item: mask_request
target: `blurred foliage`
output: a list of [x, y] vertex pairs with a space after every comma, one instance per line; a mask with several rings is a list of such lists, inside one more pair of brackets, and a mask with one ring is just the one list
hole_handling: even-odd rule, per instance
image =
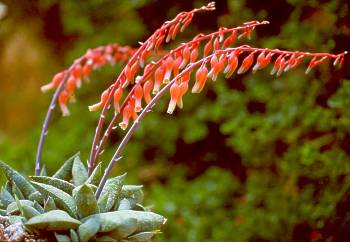
[[[350, 87], [349, 58], [345, 58], [344, 68], [334, 70], [330, 64], [323, 64], [306, 77], [302, 68], [291, 71], [277, 78], [269, 76], [269, 70], [237, 76], [229, 80], [220, 79], [214, 84], [210, 84], [201, 95], [186, 95], [184, 99], [184, 109], [169, 117], [164, 112], [167, 103], [163, 100], [150, 115], [146, 118], [123, 154], [124, 158], [115, 170], [116, 174], [128, 170], [132, 180], [146, 184], [148, 203], [154, 205], [155, 211], [169, 218], [166, 230], [156, 241], [206, 241], [210, 242], [243, 241], [303, 241], [318, 240], [317, 233], [322, 241], [328, 239], [339, 241], [349, 235], [350, 224], [345, 217], [349, 215], [350, 129]], [[29, 1], [17, 8], [25, 15], [29, 6], [38, 10], [30, 18], [37, 18], [43, 30], [40, 34], [55, 55], [55, 64], [64, 68], [89, 48], [112, 42], [137, 46], [137, 41], [142, 41], [165, 20], [170, 18], [180, 11], [201, 5], [207, 1], [108, 1], [86, 0], [83, 5], [77, 1], [67, 1], [42, 0], [37, 2]], [[178, 44], [201, 32], [213, 31], [220, 26], [233, 26], [255, 19], [268, 19], [272, 24], [257, 29], [248, 45], [293, 50], [339, 52], [348, 48], [350, 28], [350, 6], [348, 2], [339, 0], [325, 1], [269, 1], [263, 4], [257, 0], [235, 1], [217, 1], [217, 11], [199, 15], [185, 33], [179, 35]], [[83, 158], [87, 160], [98, 113], [88, 113], [86, 106], [97, 101], [100, 92], [115, 76], [121, 67], [117, 65], [94, 74], [91, 82], [82, 88], [77, 97], [78, 103], [70, 105], [72, 116], [62, 119], [57, 111], [52, 122], [44, 152], [44, 161], [51, 172], [58, 167], [61, 160], [81, 149]], [[1, 158], [29, 173], [35, 156], [35, 148], [40, 127], [40, 122], [34, 129], [24, 133], [28, 137], [26, 141], [18, 144], [11, 140], [0, 142]], [[116, 131], [112, 136], [110, 143], [101, 159], [107, 162], [124, 132]], [[9, 13], [16, 4], [9, 2]], [[60, 70], [50, 66], [52, 74]], [[44, 110], [40, 115], [40, 121], [44, 116]]]

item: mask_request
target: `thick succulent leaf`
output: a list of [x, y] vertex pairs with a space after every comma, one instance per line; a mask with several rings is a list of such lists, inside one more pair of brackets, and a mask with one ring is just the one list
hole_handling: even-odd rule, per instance
[[6, 207], [11, 203], [15, 201], [14, 197], [11, 194], [8, 190], [3, 187], [1, 190], [0, 196], [0, 200], [3, 206]]
[[22, 208], [22, 215], [27, 219], [29, 219], [40, 214], [40, 212], [38, 211], [33, 207], [25, 205], [23, 205]]
[[58, 242], [71, 242], [71, 240], [69, 236], [64, 234], [60, 234], [55, 232], [54, 235], [55, 233], [55, 237], [57, 241]]
[[77, 206], [77, 210], [79, 218], [83, 218], [90, 215], [97, 213], [99, 209], [97, 203], [96, 198], [93, 191], [88, 185], [84, 184], [78, 187], [77, 187], [76, 191], [73, 196], [75, 200]]
[[158, 214], [151, 212], [138, 211], [130, 210], [123, 210], [121, 211], [110, 212], [113, 213], [118, 213], [122, 215], [122, 216], [134, 218], [137, 220], [138, 224], [137, 231], [135, 232], [141, 232], [159, 230], [162, 225], [166, 223], [166, 219], [162, 216]]
[[13, 215], [14, 216], [9, 216], [9, 220], [10, 224], [19, 223], [25, 223], [26, 219], [25, 218], [21, 216]]
[[68, 181], [72, 178], [72, 168], [74, 160], [74, 158], [80, 155], [80, 152], [79, 152], [75, 154], [66, 161], [64, 163], [60, 168], [53, 176], [55, 178], [56, 178]]
[[22, 200], [26, 199], [25, 198], [23, 194], [16, 184], [17, 183], [15, 183], [12, 181], [11, 180], [12, 185], [11, 183], [12, 194], [16, 197]]
[[34, 201], [34, 203], [33, 207], [40, 213], [44, 213], [44, 208], [36, 201]]
[[78, 156], [74, 158], [74, 160], [72, 170], [72, 176], [74, 185], [77, 186], [82, 185], [88, 178], [88, 173], [86, 169], [79, 156]]
[[44, 211], [47, 212], [52, 210], [56, 210], [57, 209], [54, 199], [50, 196], [48, 196], [48, 197], [44, 204]]
[[46, 196], [51, 196], [55, 202], [55, 204], [59, 207], [60, 207], [69, 213], [72, 217], [76, 217], [76, 207], [75, 200], [67, 193], [53, 186], [41, 183], [36, 182], [32, 182], [32, 183], [40, 192]]
[[85, 183], [90, 184], [97, 185], [95, 186], [99, 185], [101, 179], [103, 174], [102, 169], [102, 163], [100, 162], [95, 168], [89, 177], [86, 181]]
[[123, 198], [120, 202], [117, 210], [131, 210], [136, 204], [135, 200], [131, 198]]
[[79, 242], [80, 241], [78, 235], [76, 231], [72, 229], [70, 229], [70, 237], [72, 242]]
[[107, 212], [111, 210], [114, 206], [116, 203], [118, 197], [120, 197], [120, 194], [122, 187], [126, 174], [127, 173], [123, 174], [123, 175], [108, 179], [102, 191], [99, 199], [98, 200], [98, 205], [100, 209], [100, 212]]
[[33, 181], [42, 183], [50, 185], [55, 187], [69, 194], [71, 194], [73, 189], [74, 189], [74, 185], [64, 180], [57, 178], [45, 176], [30, 176], [30, 179]]
[[154, 231], [150, 231], [138, 233], [134, 235], [128, 237], [128, 240], [134, 242], [146, 242], [152, 239], [155, 234], [159, 234], [161, 232], [158, 230]]
[[5, 174], [8, 179], [9, 180], [13, 181], [21, 191], [25, 197], [29, 197], [28, 196], [36, 191], [32, 184], [18, 172], [2, 161], [0, 161], [0, 168]]
[[96, 242], [115, 242], [119, 241], [110, 237], [111, 236], [103, 235], [105, 236], [101, 236], [96, 238]]
[[63, 231], [72, 229], [76, 229], [81, 223], [80, 221], [75, 219], [70, 216], [69, 215], [69, 214], [62, 210], [54, 210], [41, 214], [32, 218], [28, 220], [25, 224], [29, 229], [45, 230], [52, 231]]
[[99, 232], [111, 232], [107, 235], [111, 237], [115, 239], [119, 239], [124, 238], [130, 235], [136, 231], [137, 229], [138, 224], [137, 223], [137, 219], [127, 216], [125, 216], [119, 213], [110, 212], [108, 213], [103, 213], [90, 216], [90, 219], [94, 219], [98, 221], [100, 223], [100, 227]]
[[37, 191], [33, 193], [27, 198], [32, 201], [36, 201], [42, 204], [44, 202], [44, 198], [42, 194], [38, 191]]
[[[8, 214], [14, 214], [18, 215], [20, 212], [20, 210], [21, 206], [25, 205], [32, 207], [34, 206], [34, 203], [32, 201], [28, 200], [20, 200], [18, 201], [19, 202], [15, 201], [8, 205], [6, 210]], [[20, 206], [18, 206], [19, 204]]]
[[134, 198], [137, 203], [142, 203], [144, 196], [144, 194], [142, 190], [143, 186], [141, 185], [125, 185], [122, 187], [121, 196], [121, 197], [126, 198]]
[[99, 231], [100, 227], [100, 223], [98, 219], [94, 218], [91, 218], [87, 220], [82, 224], [78, 227], [78, 234], [81, 242], [86, 242], [88, 241]]

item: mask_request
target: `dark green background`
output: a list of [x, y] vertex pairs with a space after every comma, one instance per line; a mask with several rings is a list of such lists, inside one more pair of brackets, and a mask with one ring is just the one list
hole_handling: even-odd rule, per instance
[[[145, 184], [146, 204], [169, 219], [164, 231], [155, 241], [223, 242], [234, 241], [344, 241], [350, 237], [350, 100], [350, 68], [347, 56], [343, 69], [335, 68], [329, 63], [323, 64], [306, 76], [304, 72], [306, 64], [277, 78], [269, 75], [270, 67], [255, 74], [249, 73], [224, 80], [221, 76], [216, 83], [210, 83], [200, 95], [187, 94], [184, 99], [184, 109], [171, 116], [165, 114], [167, 98], [141, 124], [135, 136], [128, 145], [114, 174], [128, 172], [129, 182]], [[144, 40], [165, 21], [175, 16], [179, 12], [203, 5], [204, 1], [90, 0], [82, 1], [55, 0], [19, 1], [3, 1], [8, 7], [7, 15], [0, 21], [0, 92], [1, 111], [0, 118], [0, 158], [27, 174], [33, 173], [35, 151], [41, 125], [51, 94], [40, 94], [39, 86], [45, 84], [56, 73], [67, 67], [88, 49], [102, 44], [115, 43], [137, 47], [137, 42]], [[269, 20], [272, 24], [257, 28], [251, 40], [245, 43], [253, 46], [295, 50], [338, 53], [350, 48], [350, 3], [346, 1], [281, 1], [217, 1], [217, 11], [198, 15], [188, 29], [182, 34], [168, 48], [190, 39], [199, 32], [208, 33], [222, 26], [236, 26], [251, 20]], [[54, 114], [43, 156], [50, 173], [64, 160], [80, 149], [83, 158], [87, 160], [98, 114], [87, 112], [87, 106], [97, 101], [99, 94], [119, 73], [121, 66], [117, 65], [94, 73], [91, 82], [78, 91], [76, 104], [69, 105], [72, 115], [62, 119], [58, 111]], [[119, 131], [113, 133], [102, 160], [107, 162], [124, 133]]]

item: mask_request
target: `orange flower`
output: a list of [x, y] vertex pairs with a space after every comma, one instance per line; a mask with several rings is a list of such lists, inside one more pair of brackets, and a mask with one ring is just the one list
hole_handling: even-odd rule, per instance
[[254, 61], [254, 53], [256, 52], [251, 52], [243, 61], [240, 67], [237, 72], [237, 74], [242, 74], [248, 71], [249, 69], [252, 65]]
[[57, 88], [59, 84], [60, 84], [64, 77], [65, 72], [59, 72], [61, 73], [57, 73], [53, 78], [51, 82], [41, 87], [41, 91], [44, 92], [45, 92], [52, 89]]
[[102, 108], [106, 102], [108, 98], [109, 94], [109, 89], [105, 90], [101, 95], [100, 102], [93, 105], [91, 105], [87, 108], [89, 108], [89, 111], [96, 111]]
[[196, 75], [196, 81], [192, 89], [192, 93], [200, 93], [204, 87], [205, 85], [208, 74], [208, 70], [205, 65], [203, 65], [197, 70]]
[[59, 95], [58, 101], [59, 103], [60, 108], [62, 112], [63, 117], [64, 116], [68, 116], [70, 113], [67, 107], [67, 103], [69, 98], [68, 94], [66, 90], [63, 90]]

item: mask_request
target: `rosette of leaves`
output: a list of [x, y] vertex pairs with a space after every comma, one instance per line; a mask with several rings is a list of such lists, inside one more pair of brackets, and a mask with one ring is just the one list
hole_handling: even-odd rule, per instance
[[1, 189], [0, 198], [1, 216], [8, 216], [10, 223], [22, 223], [28, 232], [43, 238], [47, 238], [51, 241], [55, 239], [59, 241], [117, 241], [128, 242], [147, 241], [159, 232], [160, 228], [167, 220], [162, 216], [147, 210], [141, 203], [143, 199], [142, 185], [124, 185], [125, 174], [108, 179], [99, 198], [95, 198], [95, 192], [102, 176], [103, 171], [100, 163], [89, 176], [86, 168], [81, 161], [78, 153], [66, 161], [58, 171], [52, 176], [47, 176], [44, 169], [39, 176], [32, 176], [28, 179], [0, 160], [0, 168], [6, 176], [8, 181]]

